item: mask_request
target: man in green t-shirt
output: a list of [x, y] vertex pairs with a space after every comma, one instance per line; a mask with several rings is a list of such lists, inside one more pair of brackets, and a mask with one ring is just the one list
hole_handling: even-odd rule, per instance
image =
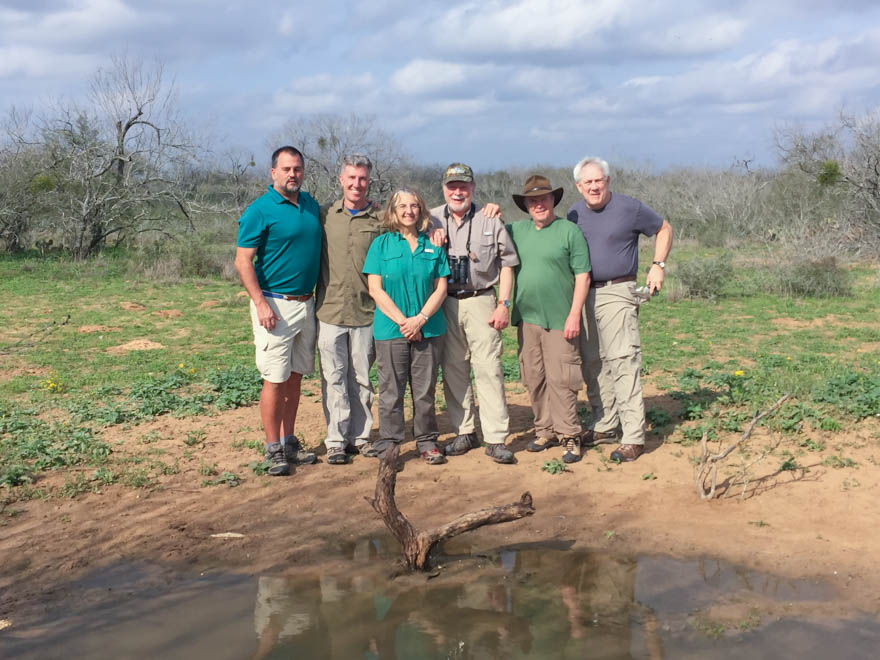
[[540, 175], [532, 175], [526, 181], [521, 195], [512, 195], [516, 205], [530, 214], [530, 219], [512, 223], [507, 227], [516, 248], [520, 263], [517, 267], [512, 323], [518, 327], [519, 355], [523, 381], [529, 391], [534, 413], [536, 439], [528, 445], [528, 451], [539, 451], [562, 444], [565, 463], [578, 462], [581, 457], [581, 427], [577, 412], [577, 396], [583, 384], [577, 339], [582, 331], [581, 312], [589, 290], [590, 259], [586, 242], [577, 226], [556, 216], [555, 208], [562, 198], [563, 188], [553, 189], [548, 179]]
[[315, 454], [303, 451], [294, 433], [302, 376], [313, 373], [316, 337], [314, 291], [318, 276], [321, 247], [321, 232], [318, 203], [307, 193], [300, 190], [304, 175], [303, 156], [295, 147], [283, 146], [272, 154], [271, 182], [267, 191], [247, 208], [240, 219], [235, 260], [236, 269], [251, 300], [250, 308], [256, 354], [256, 364], [264, 380], [260, 400], [260, 413], [266, 440], [266, 459], [271, 463], [267, 473], [274, 476], [290, 474], [289, 462], [315, 462]]

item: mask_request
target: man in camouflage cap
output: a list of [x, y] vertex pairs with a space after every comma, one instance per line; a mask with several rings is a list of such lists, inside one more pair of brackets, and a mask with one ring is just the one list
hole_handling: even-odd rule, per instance
[[[443, 309], [447, 324], [442, 361], [443, 383], [449, 417], [457, 435], [445, 448], [447, 456], [457, 456], [479, 446], [475, 425], [476, 413], [470, 375], [472, 367], [479, 400], [480, 421], [487, 454], [497, 463], [515, 463], [514, 457], [504, 444], [510, 426], [504, 388], [504, 375], [501, 362], [502, 346], [501, 331], [509, 325], [510, 300], [514, 277], [513, 269], [519, 262], [512, 242], [500, 218], [487, 216], [486, 209], [478, 210], [472, 199], [475, 187], [473, 171], [468, 165], [454, 163], [445, 170], [442, 182], [445, 204], [431, 210], [433, 228], [445, 231], [445, 247], [452, 273], [448, 282], [448, 292]], [[497, 299], [494, 286], [499, 286]]]

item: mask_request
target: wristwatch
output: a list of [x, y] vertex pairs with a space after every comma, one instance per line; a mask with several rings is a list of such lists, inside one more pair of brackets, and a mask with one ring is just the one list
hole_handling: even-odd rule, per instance
[[500, 300], [499, 303], [500, 304], [509, 309], [511, 305], [511, 303], [509, 299], [504, 299], [506, 300]]
[[656, 260], [652, 262], [652, 264], [657, 265], [663, 269], [665, 270], [665, 265], [666, 267], [665, 261], [656, 261]]

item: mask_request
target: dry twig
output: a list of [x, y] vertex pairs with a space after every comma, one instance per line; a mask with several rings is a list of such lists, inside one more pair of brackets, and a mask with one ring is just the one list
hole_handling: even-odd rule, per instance
[[[738, 440], [722, 451], [714, 454], [709, 453], [708, 446], [708, 431], [704, 432], [701, 441], [701, 453], [699, 462], [695, 468], [695, 485], [700, 498], [704, 500], [714, 498], [717, 484], [718, 465], [722, 462], [746, 440], [750, 437], [754, 429], [760, 420], [776, 411], [786, 401], [791, 397], [788, 393], [778, 399], [770, 408], [756, 415]], [[706, 480], [712, 475], [708, 492], [706, 488]], [[759, 460], [767, 456], [765, 452]], [[755, 461], [748, 466], [754, 465]]]

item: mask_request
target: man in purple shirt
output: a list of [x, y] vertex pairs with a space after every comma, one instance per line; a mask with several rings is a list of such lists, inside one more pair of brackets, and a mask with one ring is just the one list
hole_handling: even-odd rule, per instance
[[672, 227], [653, 210], [634, 198], [610, 192], [610, 166], [601, 158], [587, 157], [578, 162], [573, 171], [576, 185], [584, 199], [574, 204], [567, 217], [580, 228], [588, 244], [592, 267], [590, 289], [585, 307], [587, 336], [583, 351], [584, 377], [592, 410], [593, 425], [583, 436], [584, 446], [620, 440], [620, 446], [612, 452], [611, 459], [621, 462], [636, 460], [643, 453], [645, 438], [645, 413], [640, 380], [641, 352], [638, 325], [638, 301], [635, 294], [638, 265], [638, 243], [640, 235], [655, 236], [654, 259], [645, 281], [652, 295], [663, 287], [665, 262], [672, 245]]

